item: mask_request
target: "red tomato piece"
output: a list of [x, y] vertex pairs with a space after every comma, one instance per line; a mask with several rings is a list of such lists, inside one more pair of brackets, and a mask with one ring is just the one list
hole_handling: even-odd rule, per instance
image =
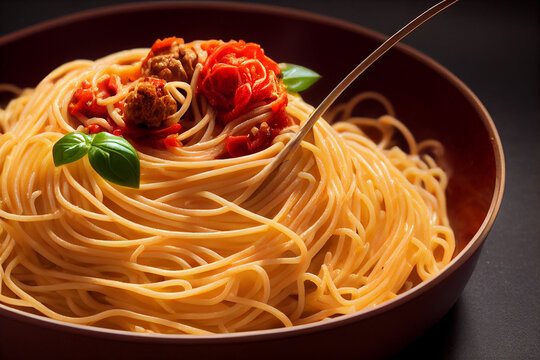
[[96, 104], [98, 99], [104, 99], [117, 94], [121, 85], [120, 78], [116, 75], [112, 75], [104, 78], [97, 83], [97, 89], [92, 89], [90, 83], [86, 80], [82, 81], [80, 88], [76, 90], [68, 106], [68, 110], [70, 114], [75, 115], [81, 114], [89, 118], [92, 117], [101, 117], [106, 118], [108, 114], [107, 108], [104, 106]]
[[233, 157], [237, 157], [244, 156], [249, 154], [248, 141], [248, 135], [244, 135], [240, 136], [228, 136], [226, 139], [226, 146], [228, 154]]
[[182, 145], [181, 141], [178, 140], [178, 135], [176, 134], [170, 134], [172, 135], [168, 135], [163, 141], [165, 146], [170, 147], [181, 147]]
[[92, 125], [87, 126], [87, 128], [90, 134], [94, 134], [98, 133], [102, 131], [102, 127], [96, 124], [92, 124]]

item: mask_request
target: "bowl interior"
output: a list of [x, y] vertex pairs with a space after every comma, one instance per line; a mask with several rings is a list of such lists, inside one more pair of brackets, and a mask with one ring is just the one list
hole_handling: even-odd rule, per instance
[[[162, 4], [123, 6], [119, 17], [118, 11], [94, 11], [89, 14], [75, 16], [0, 38], [0, 54], [3, 64], [0, 68], [0, 82], [33, 87], [49, 72], [62, 63], [79, 58], [94, 59], [120, 50], [138, 47], [149, 47], [155, 39], [175, 35], [187, 40], [218, 38], [225, 40], [238, 39], [260, 43], [270, 57], [279, 62], [295, 63], [314, 69], [322, 75], [322, 80], [303, 94], [305, 99], [316, 106], [340, 80], [381, 42], [382, 37], [370, 31], [335, 20], [296, 12], [257, 6], [206, 4]], [[496, 151], [497, 138], [488, 115], [473, 94], [450, 74], [431, 60], [404, 46], [400, 46], [390, 51], [359, 78], [343, 96], [343, 100], [361, 91], [372, 90], [384, 94], [395, 106], [397, 117], [407, 125], [418, 140], [432, 138], [441, 141], [445, 147], [443, 167], [451, 174], [447, 192], [449, 217], [455, 231], [459, 250], [463, 249], [479, 230], [493, 207], [494, 195], [499, 192], [501, 171], [500, 154]], [[82, 36], [88, 29], [92, 29], [92, 36]]]

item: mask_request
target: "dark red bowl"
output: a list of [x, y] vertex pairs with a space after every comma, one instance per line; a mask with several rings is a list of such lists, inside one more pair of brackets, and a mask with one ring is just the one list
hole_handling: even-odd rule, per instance
[[[29, 358], [45, 353], [54, 354], [55, 358], [97, 359], [102, 358], [154, 359], [159, 358], [287, 358], [306, 355], [370, 357], [381, 356], [397, 351], [431, 327], [446, 313], [459, 297], [475, 266], [482, 244], [491, 228], [502, 199], [505, 172], [502, 146], [491, 118], [477, 97], [456, 77], [429, 58], [406, 46], [398, 46], [373, 65], [344, 95], [344, 99], [363, 90], [373, 90], [385, 94], [395, 106], [398, 115], [419, 139], [432, 138], [440, 140], [446, 148], [444, 165], [451, 175], [447, 193], [450, 220], [458, 242], [457, 254], [449, 266], [436, 277], [375, 308], [318, 323], [290, 328], [213, 336], [161, 335], [146, 335], [67, 324], [22, 312], [0, 304], [0, 357], [8, 359]], [[269, 56], [276, 60], [300, 64], [316, 70], [323, 75], [322, 80], [304, 94], [307, 101], [316, 104], [363, 58], [384, 40], [383, 36], [359, 26], [326, 17], [288, 9], [257, 5], [214, 3], [147, 3], [96, 10], [65, 17], [23, 30], [0, 38], [0, 81], [33, 87], [50, 71], [64, 62], [78, 58], [94, 59], [119, 50], [149, 46], [157, 38], [174, 35], [184, 37], [186, 41], [215, 38], [252, 41], [262, 44]], [[331, 49], [340, 49], [338, 58]], [[91, 32], [92, 36], [80, 36]]]

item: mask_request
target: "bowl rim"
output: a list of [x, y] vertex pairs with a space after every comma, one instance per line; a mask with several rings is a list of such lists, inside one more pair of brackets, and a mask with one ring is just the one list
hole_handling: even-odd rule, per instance
[[[61, 322], [44, 316], [25, 312], [0, 303], [0, 317], [7, 317], [42, 327], [84, 335], [115, 340], [161, 343], [194, 344], [209, 344], [243, 342], [275, 339], [298, 336], [326, 330], [376, 316], [417, 298], [449, 276], [468, 260], [482, 245], [494, 222], [501, 205], [505, 184], [505, 159], [501, 141], [493, 121], [487, 110], [477, 97], [464, 83], [448, 70], [430, 57], [400, 42], [395, 48], [432, 69], [450, 82], [475, 109], [489, 134], [495, 158], [495, 180], [493, 196], [486, 217], [475, 234], [466, 245], [439, 274], [390, 300], [375, 307], [317, 322], [290, 327], [222, 334], [202, 335], [174, 334], [148, 334]], [[295, 18], [339, 28], [365, 36], [381, 43], [389, 37], [378, 32], [344, 20], [302, 10], [273, 5], [216, 1], [206, 2], [160, 2], [151, 2], [131, 3], [97, 8], [66, 15], [18, 30], [0, 37], [0, 47], [30, 35], [85, 20], [101, 16], [121, 13], [138, 12], [146, 9], [159, 10], [186, 8], [221, 10], [234, 10], [268, 14]]]

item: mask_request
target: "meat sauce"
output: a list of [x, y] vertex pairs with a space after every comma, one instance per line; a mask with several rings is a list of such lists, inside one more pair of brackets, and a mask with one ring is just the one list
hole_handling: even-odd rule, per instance
[[[276, 62], [265, 55], [263, 50], [258, 44], [241, 41], [225, 41], [211, 40], [201, 43], [200, 47], [208, 55], [203, 63], [191, 44], [185, 44], [182, 38], [170, 37], [155, 42], [146, 57], [142, 60], [136, 84], [126, 97], [115, 104], [125, 123], [124, 127], [118, 127], [110, 117], [106, 107], [98, 104], [98, 100], [117, 95], [122, 87], [129, 85], [127, 80], [123, 83], [118, 75], [107, 75], [100, 79], [94, 87], [86, 79], [74, 93], [69, 106], [69, 113], [77, 117], [99, 117], [107, 119], [114, 135], [127, 135], [135, 141], [161, 149], [183, 146], [177, 138], [182, 130], [182, 119], [176, 124], [170, 124], [169, 117], [178, 111], [179, 104], [165, 89], [166, 83], [176, 81], [191, 82], [197, 64], [201, 63], [202, 67], [197, 83], [197, 95], [204, 96], [216, 111], [217, 121], [223, 126], [258, 106], [268, 105], [271, 112], [271, 119], [252, 128], [246, 133], [227, 137], [225, 141], [226, 156], [236, 157], [255, 153], [269, 146], [282, 129], [290, 125], [290, 120], [285, 111], [287, 96], [285, 88], [279, 78], [280, 70]], [[88, 131], [93, 133], [107, 130], [95, 124], [87, 127]]]

